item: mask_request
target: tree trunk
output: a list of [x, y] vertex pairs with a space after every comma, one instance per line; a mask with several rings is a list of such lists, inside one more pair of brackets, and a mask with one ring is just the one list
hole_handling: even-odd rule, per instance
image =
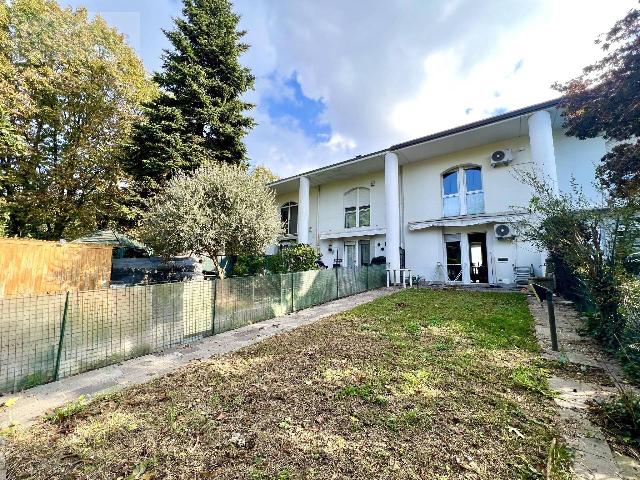
[[222, 267], [218, 259], [218, 255], [214, 254], [213, 256], [212, 254], [212, 259], [217, 272], [220, 279], [224, 279], [225, 277], [225, 271], [224, 267]]

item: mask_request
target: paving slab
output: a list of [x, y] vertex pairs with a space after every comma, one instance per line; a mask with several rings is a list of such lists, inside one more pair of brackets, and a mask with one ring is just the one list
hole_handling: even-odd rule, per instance
[[[555, 398], [561, 431], [574, 455], [573, 468], [576, 480], [623, 480], [640, 479], [640, 463], [611, 449], [602, 430], [590, 421], [587, 401], [603, 399], [616, 393], [616, 388], [608, 386], [556, 376], [549, 378], [549, 387], [558, 393]], [[554, 301], [560, 352], [553, 352], [550, 347], [550, 337], [546, 306], [530, 298], [529, 307], [535, 320], [536, 335], [542, 350], [541, 354], [544, 358], [564, 361], [574, 364], [600, 368], [609, 375], [614, 382], [624, 386], [625, 380], [620, 365], [609, 355], [590, 337], [580, 335], [582, 322], [572, 303], [558, 299]], [[634, 388], [628, 384], [625, 388]]]
[[229, 353], [271, 337], [350, 309], [356, 306], [396, 292], [396, 288], [380, 288], [344, 298], [262, 322], [257, 323], [210, 337], [195, 343], [132, 359], [115, 365], [109, 366], [63, 379], [59, 381], [35, 387], [20, 393], [0, 397], [0, 403], [9, 399], [16, 399], [13, 405], [0, 411], [0, 429], [15, 424], [27, 426], [47, 412], [68, 402], [77, 400], [81, 395], [89, 398], [128, 386], [142, 383], [174, 371], [193, 361], [201, 360]]

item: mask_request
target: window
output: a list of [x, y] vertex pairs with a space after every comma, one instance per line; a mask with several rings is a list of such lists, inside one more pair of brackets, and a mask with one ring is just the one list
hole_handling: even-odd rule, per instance
[[484, 213], [484, 197], [482, 185], [481, 167], [471, 166], [468, 167], [460, 167], [443, 174], [442, 186], [443, 196], [443, 216], [446, 217], [462, 215], [471, 215]]
[[443, 174], [443, 217], [460, 215], [460, 207], [458, 185], [458, 170], [457, 170]]
[[281, 221], [284, 226], [284, 230], [285, 234], [293, 235], [297, 235], [297, 227], [298, 207], [297, 203], [293, 202], [289, 202], [284, 204], [281, 208]]
[[469, 215], [484, 213], [484, 197], [483, 193], [481, 171], [480, 167], [470, 167], [464, 169], [465, 175], [466, 197], [466, 210]]
[[359, 187], [346, 192], [344, 196], [345, 228], [364, 227], [370, 226], [370, 192], [368, 188]]

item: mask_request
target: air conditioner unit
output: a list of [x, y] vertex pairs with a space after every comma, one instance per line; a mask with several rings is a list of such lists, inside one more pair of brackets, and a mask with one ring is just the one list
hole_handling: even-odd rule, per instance
[[507, 239], [512, 238], [515, 236], [513, 232], [512, 227], [506, 224], [496, 224], [494, 227], [494, 234], [497, 239]]
[[511, 149], [505, 149], [503, 150], [498, 150], [493, 152], [491, 156], [491, 166], [494, 167], [505, 165], [508, 165], [513, 159], [513, 154]]

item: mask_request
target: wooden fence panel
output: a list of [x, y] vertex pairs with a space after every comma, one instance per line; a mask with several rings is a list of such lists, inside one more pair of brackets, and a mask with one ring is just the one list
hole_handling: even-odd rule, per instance
[[0, 238], [0, 298], [4, 298], [31, 295], [53, 294], [69, 291], [94, 290], [109, 287], [111, 271], [112, 246], [104, 246], [50, 242], [26, 239]]

